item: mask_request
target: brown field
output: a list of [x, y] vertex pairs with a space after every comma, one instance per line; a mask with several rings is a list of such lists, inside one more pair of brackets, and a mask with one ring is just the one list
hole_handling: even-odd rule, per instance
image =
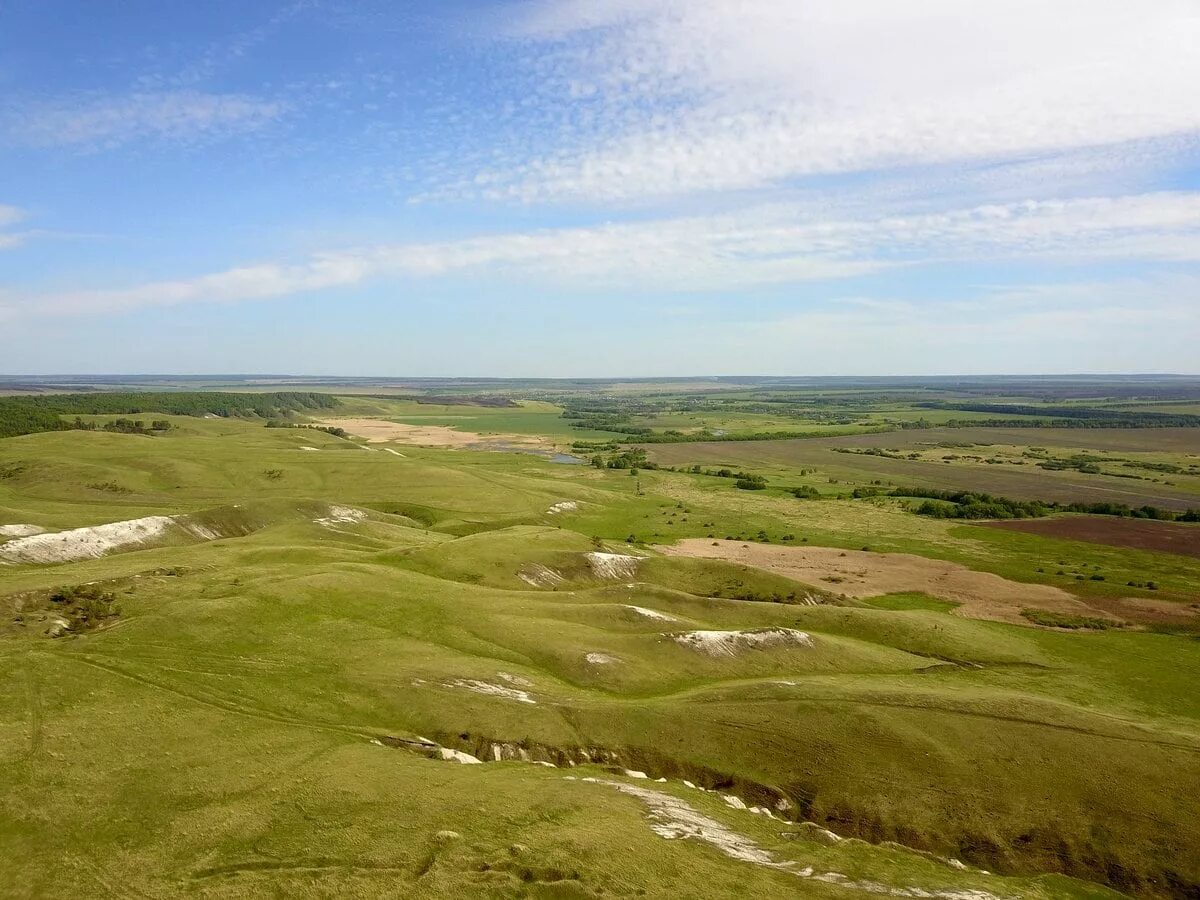
[[1061, 502], [1115, 502], [1132, 506], [1151, 505], [1178, 510], [1200, 506], [1200, 495], [1167, 485], [1149, 484], [1103, 475], [1087, 475], [1072, 471], [1021, 471], [1006, 467], [948, 465], [935, 461], [897, 459], [833, 452], [835, 447], [882, 447], [901, 448], [948, 442], [1058, 447], [1085, 450], [1200, 452], [1200, 429], [1032, 429], [938, 428], [826, 438], [762, 441], [733, 441], [644, 445], [651, 459], [665, 466], [692, 465], [746, 467], [812, 467], [824, 475], [852, 480], [885, 480], [899, 486], [911, 485], [952, 490], [975, 490], [1018, 499], [1038, 499]]
[[758, 568], [856, 599], [895, 593], [918, 592], [960, 604], [953, 612], [966, 617], [1029, 625], [1020, 610], [1034, 608], [1061, 613], [1108, 618], [1109, 614], [1057, 587], [1016, 582], [994, 574], [974, 571], [958, 564], [908, 554], [880, 553], [820, 547], [786, 547], [766, 544], [688, 539], [659, 549], [666, 555], [722, 560]]
[[999, 528], [1046, 536], [1114, 546], [1158, 551], [1200, 558], [1200, 525], [1181, 524], [1140, 519], [1131, 519], [1106, 516], [1066, 516], [1041, 519], [1029, 519], [987, 523], [987, 527]]
[[395, 442], [415, 446], [456, 449], [506, 449], [514, 447], [548, 449], [553, 449], [553, 443], [534, 436], [497, 434], [484, 435], [439, 425], [415, 425], [392, 422], [384, 419], [366, 418], [333, 418], [316, 423], [323, 426], [340, 427], [350, 434], [363, 438], [369, 443]]

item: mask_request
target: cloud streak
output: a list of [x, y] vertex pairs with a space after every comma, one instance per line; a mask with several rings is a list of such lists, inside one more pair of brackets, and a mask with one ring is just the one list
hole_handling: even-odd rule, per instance
[[130, 287], [33, 295], [7, 301], [10, 315], [49, 316], [117, 313], [153, 307], [262, 300], [357, 285], [372, 279], [410, 280], [477, 277], [548, 286], [557, 290], [677, 293], [745, 290], [762, 285], [833, 281], [896, 268], [940, 263], [1039, 259], [1051, 263], [1102, 261], [1200, 263], [1200, 192], [1169, 192], [1141, 195], [987, 205], [910, 215], [896, 213], [832, 219], [823, 208], [779, 204], [713, 217], [689, 217], [581, 228], [553, 229], [434, 242], [366, 246], [322, 252], [299, 261], [254, 264], [199, 276]]
[[0, 250], [11, 249], [23, 243], [27, 236], [26, 234], [4, 230], [26, 219], [25, 211], [15, 206], [0, 204]]
[[86, 94], [28, 104], [14, 111], [0, 123], [0, 134], [6, 143], [32, 147], [66, 146], [99, 149], [109, 149], [144, 139], [171, 142], [186, 142], [224, 137], [236, 133], [255, 130], [278, 119], [286, 111], [283, 104], [238, 94], [217, 94], [191, 90], [137, 92], [115, 96]]
[[527, 4], [505, 34], [529, 49], [542, 107], [563, 112], [549, 148], [528, 158], [514, 153], [447, 190], [459, 196], [530, 203], [567, 201], [624, 204], [703, 192], [756, 189], [807, 176], [1056, 154], [1200, 132], [1200, 15], [1188, 0], [1133, 5], [1121, 0], [1064, 0], [1050, 5], [1032, 0], [963, 4], [945, 0], [856, 0], [557, 0]]

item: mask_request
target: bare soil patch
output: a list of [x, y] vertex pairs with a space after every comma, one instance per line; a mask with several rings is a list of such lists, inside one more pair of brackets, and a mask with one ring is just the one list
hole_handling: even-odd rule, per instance
[[459, 430], [443, 425], [413, 425], [372, 418], [337, 418], [322, 421], [317, 424], [332, 427], [340, 427], [350, 434], [363, 438], [369, 443], [394, 442], [416, 446], [439, 448], [496, 450], [519, 448], [553, 449], [553, 444], [536, 436], [505, 434], [483, 434]]
[[1141, 519], [1123, 518], [1108, 516], [1065, 516], [1049, 518], [990, 522], [985, 526], [1046, 536], [1114, 546], [1158, 551], [1200, 558], [1200, 525], [1184, 524]]
[[1200, 604], [1182, 602], [1156, 598], [1135, 597], [1113, 599], [1101, 598], [1094, 601], [1096, 605], [1122, 618], [1145, 624], [1157, 624], [1192, 625], [1200, 614]]
[[855, 598], [864, 598], [892, 593], [919, 592], [961, 604], [953, 611], [961, 616], [1025, 625], [1030, 623], [1020, 615], [1022, 609], [1034, 608], [1070, 614], [1109, 618], [1107, 613], [1054, 586], [1019, 583], [991, 573], [978, 572], [954, 563], [906, 554], [889, 554], [818, 547], [791, 547], [698, 539], [690, 539], [660, 549], [667, 555], [725, 560], [762, 569]]

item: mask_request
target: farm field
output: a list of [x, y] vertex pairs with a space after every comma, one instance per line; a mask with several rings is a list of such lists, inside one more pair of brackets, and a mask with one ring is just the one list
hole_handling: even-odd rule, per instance
[[470, 435], [464, 440], [457, 440], [450, 434], [442, 433], [438, 438], [446, 446], [464, 446], [468, 443], [490, 442], [495, 443], [524, 439], [543, 443], [584, 438], [598, 439], [607, 437], [604, 433], [573, 430], [568, 422], [562, 419], [562, 408], [550, 403], [524, 400], [508, 400], [511, 406], [486, 407], [475, 405], [452, 405], [375, 397], [370, 399], [346, 399], [349, 409], [361, 408], [365, 414], [357, 421], [368, 422], [372, 420], [425, 429], [444, 429]]
[[[564, 412], [592, 397], [524, 398], [507, 407], [348, 395], [262, 416], [246, 410], [294, 401], [248, 397], [228, 415], [203, 412], [203, 393], [173, 400], [198, 412], [119, 412], [79, 412], [81, 425], [0, 438], [0, 718], [0, 855], [4, 896], [661, 896], [929, 897], [956, 900], [1184, 895], [1200, 886], [1200, 828], [1187, 785], [1200, 779], [1200, 710], [1193, 679], [1200, 660], [1200, 558], [1128, 533], [1200, 534], [1200, 524], [1057, 515], [999, 524], [917, 514], [914, 498], [851, 490], [882, 478], [862, 465], [909, 463], [973, 477], [976, 467], [833, 452], [830, 447], [920, 447], [947, 434], [982, 446], [991, 429], [920, 429], [832, 439], [653, 443], [640, 458], [635, 435], [576, 428]], [[1187, 429], [1057, 429], [1023, 445], [1025, 429], [997, 430], [987, 448], [1109, 451], [1123, 459], [1188, 460]], [[355, 420], [446, 428], [463, 435], [526, 435], [537, 449], [584, 454], [593, 465], [562, 465], [505, 442], [429, 448], [382, 431], [367, 439], [324, 423]], [[1029, 466], [1018, 472], [1043, 499], [1099, 476]], [[691, 468], [731, 462], [767, 479], [762, 487]], [[649, 395], [623, 387], [600, 398], [664, 399], [660, 385]], [[1080, 521], [1108, 536], [1095, 544]]]
[[1001, 527], [1023, 532], [1115, 546], [1132, 547], [1190, 556], [1200, 557], [1200, 527], [1142, 520], [1094, 516], [1070, 516], [1035, 520], [1008, 521], [992, 523], [992, 527]]
[[[651, 458], [663, 466], [744, 466], [790, 474], [795, 470], [813, 468], [850, 483], [883, 479], [894, 484], [980, 491], [1026, 499], [1037, 498], [1062, 502], [1115, 502], [1133, 506], [1147, 504], [1181, 510], [1200, 505], [1200, 431], [1181, 429], [1078, 429], [1046, 428], [1014, 430], [967, 427], [950, 429], [937, 428], [812, 440], [659, 444], [646, 447]], [[1099, 471], [1088, 472], [1066, 465], [1053, 471], [1040, 468], [1039, 461], [1058, 460], [1067, 463], [1081, 456], [1096, 456]]]

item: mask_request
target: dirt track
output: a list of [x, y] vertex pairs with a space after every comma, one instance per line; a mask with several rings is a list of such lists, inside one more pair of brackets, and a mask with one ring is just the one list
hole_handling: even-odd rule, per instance
[[967, 617], [1028, 625], [1029, 621], [1020, 615], [1021, 609], [1032, 608], [1085, 616], [1107, 616], [1058, 587], [1015, 582], [990, 573], [978, 572], [957, 564], [908, 554], [888, 554], [820, 547], [788, 547], [731, 541], [689, 539], [660, 549], [667, 555], [725, 560], [759, 568], [857, 599], [899, 592], [919, 592], [961, 604], [954, 612]]

